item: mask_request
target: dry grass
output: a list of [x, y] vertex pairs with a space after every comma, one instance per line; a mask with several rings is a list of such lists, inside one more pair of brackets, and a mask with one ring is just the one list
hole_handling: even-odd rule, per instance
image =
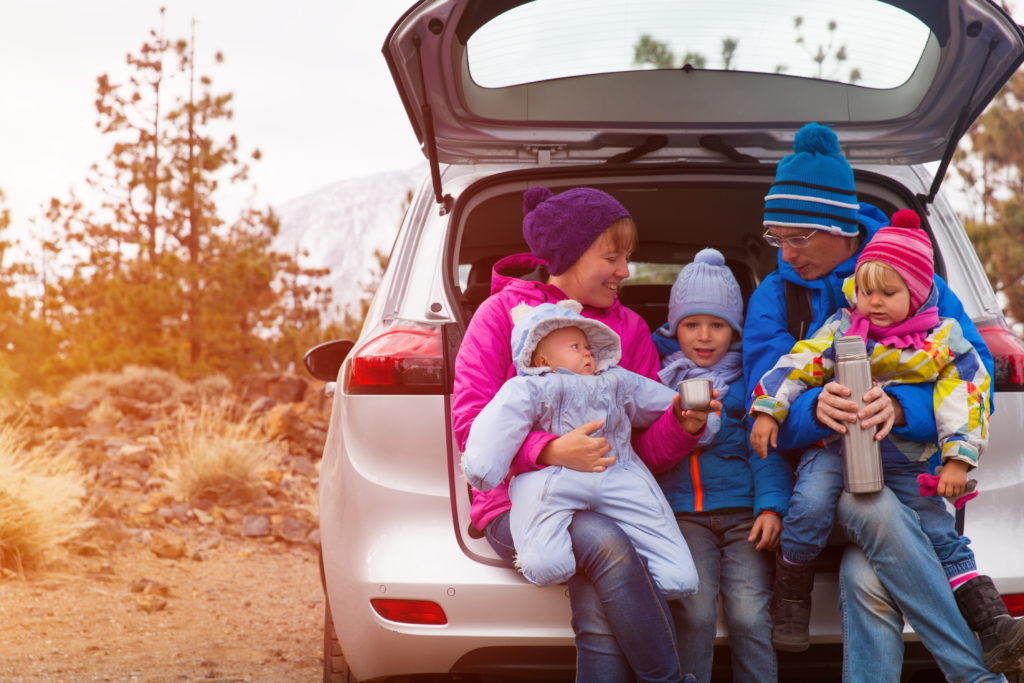
[[115, 424], [124, 416], [108, 399], [104, 399], [98, 404], [92, 408], [87, 416], [86, 421], [89, 424], [106, 423]]
[[253, 500], [263, 495], [266, 470], [279, 461], [286, 451], [284, 444], [269, 440], [263, 432], [258, 421], [248, 414], [234, 420], [237, 408], [225, 401], [213, 403], [202, 403], [194, 414], [183, 410], [179, 415], [176, 437], [162, 466], [174, 493], [186, 500], [204, 499], [216, 502], [243, 502]]
[[81, 502], [85, 494], [82, 476], [77, 461], [69, 454], [59, 454], [44, 446], [26, 448], [26, 436], [20, 424], [0, 424], [0, 568], [23, 575], [25, 571], [44, 568], [62, 555], [62, 544], [76, 536], [84, 519]]

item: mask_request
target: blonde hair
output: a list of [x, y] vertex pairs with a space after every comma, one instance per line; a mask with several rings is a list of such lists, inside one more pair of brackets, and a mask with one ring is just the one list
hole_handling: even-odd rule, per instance
[[608, 241], [616, 251], [623, 251], [632, 253], [638, 247], [639, 239], [637, 226], [631, 217], [625, 216], [615, 221], [598, 236], [595, 242], [603, 240]]
[[857, 268], [855, 278], [857, 289], [877, 290], [884, 289], [886, 284], [892, 281], [894, 277], [903, 287], [907, 287], [906, 283], [898, 272], [890, 266], [878, 261], [869, 260], [861, 263]]

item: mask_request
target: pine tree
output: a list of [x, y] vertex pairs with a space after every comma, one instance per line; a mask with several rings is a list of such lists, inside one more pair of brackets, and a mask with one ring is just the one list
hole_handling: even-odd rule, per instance
[[1024, 73], [1018, 72], [1007, 83], [970, 130], [955, 157], [955, 167], [968, 192], [970, 204], [964, 217], [965, 227], [994, 288], [1005, 296], [1006, 314], [1016, 322], [1024, 322], [1024, 249], [1019, 236], [1024, 233]]
[[[57, 259], [52, 269], [53, 325], [67, 341], [59, 354], [66, 374], [118, 368], [127, 363], [158, 366], [188, 377], [218, 372], [232, 376], [255, 370], [279, 368], [301, 359], [278, 355], [285, 349], [274, 342], [278, 335], [290, 335], [289, 326], [319, 329], [331, 295], [315, 285], [324, 272], [301, 267], [293, 257], [274, 250], [272, 243], [280, 224], [271, 209], [246, 206], [230, 219], [222, 217], [218, 201], [227, 187], [235, 191], [248, 186], [249, 162], [259, 161], [258, 149], [245, 160], [235, 136], [225, 132], [232, 116], [232, 94], [215, 92], [211, 78], [197, 69], [193, 40], [167, 40], [153, 31], [138, 53], [126, 56], [130, 74], [122, 84], [103, 74], [96, 81], [97, 126], [112, 144], [105, 161], [93, 166], [88, 177], [88, 196], [95, 199], [95, 208], [74, 194], [64, 200], [53, 199], [46, 217], [58, 235], [50, 246]], [[213, 63], [224, 60], [218, 52]]]

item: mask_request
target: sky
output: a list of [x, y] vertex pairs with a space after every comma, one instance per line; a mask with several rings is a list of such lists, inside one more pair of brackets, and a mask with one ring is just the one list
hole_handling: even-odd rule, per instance
[[[245, 152], [259, 147], [263, 159], [251, 165], [260, 203], [277, 205], [343, 179], [414, 166], [423, 158], [380, 50], [388, 31], [413, 0], [133, 0], [0, 0], [0, 184], [16, 232], [25, 230], [53, 195], [65, 199], [70, 188], [82, 189], [90, 165], [103, 160], [112, 145], [97, 132], [94, 103], [97, 77], [106, 73], [117, 83], [128, 73], [125, 56], [137, 52], [152, 30], [162, 27], [167, 39], [188, 38], [194, 18], [196, 62], [213, 80], [214, 92], [234, 93], [234, 117], [230, 127]], [[226, 60], [218, 66], [212, 58], [219, 50]]]

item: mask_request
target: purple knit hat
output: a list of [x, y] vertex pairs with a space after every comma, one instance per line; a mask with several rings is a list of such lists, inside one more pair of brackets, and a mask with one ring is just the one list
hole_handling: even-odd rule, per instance
[[547, 187], [533, 187], [525, 192], [523, 198], [523, 234], [533, 255], [547, 261], [550, 274], [558, 275], [570, 268], [591, 245], [603, 231], [618, 219], [631, 217], [628, 211], [616, 200], [605, 192], [591, 188], [574, 188], [556, 195]]

